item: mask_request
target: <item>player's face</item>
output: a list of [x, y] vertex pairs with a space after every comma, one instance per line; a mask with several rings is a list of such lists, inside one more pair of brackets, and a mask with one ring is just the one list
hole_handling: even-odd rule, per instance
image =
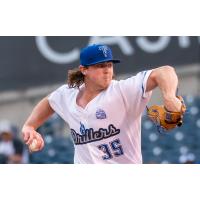
[[105, 63], [101, 63], [93, 65], [89, 67], [88, 66], [87, 73], [86, 77], [89, 82], [89, 84], [92, 84], [100, 89], [106, 89], [109, 85], [113, 77], [113, 63], [111, 62], [103, 62]]

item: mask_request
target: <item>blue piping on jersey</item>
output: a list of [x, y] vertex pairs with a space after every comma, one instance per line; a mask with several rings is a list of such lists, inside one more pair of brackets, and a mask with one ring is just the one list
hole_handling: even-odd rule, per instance
[[142, 82], [142, 98], [145, 98], [143, 96], [145, 91], [144, 90], [143, 82], [146, 75], [147, 71], [143, 71], [144, 74]]

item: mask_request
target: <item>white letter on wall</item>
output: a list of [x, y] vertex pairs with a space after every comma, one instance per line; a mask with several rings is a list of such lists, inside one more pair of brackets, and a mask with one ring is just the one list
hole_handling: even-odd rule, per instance
[[182, 36], [178, 37], [180, 47], [182, 48], [186, 48], [190, 46], [190, 40], [188, 36]]
[[136, 39], [136, 42], [140, 48], [144, 51], [148, 53], [156, 53], [161, 51], [167, 47], [170, 41], [170, 37], [169, 36], [165, 36], [159, 37], [157, 41], [149, 41], [147, 37], [143, 36], [141, 36]]
[[71, 63], [75, 61], [79, 58], [79, 54], [80, 52], [78, 48], [75, 48], [69, 52], [65, 53], [61, 53], [57, 52], [50, 47], [48, 43], [47, 38], [44, 36], [38, 36], [35, 38], [36, 44], [36, 45], [40, 53], [48, 60], [55, 63], [60, 64], [66, 64]]

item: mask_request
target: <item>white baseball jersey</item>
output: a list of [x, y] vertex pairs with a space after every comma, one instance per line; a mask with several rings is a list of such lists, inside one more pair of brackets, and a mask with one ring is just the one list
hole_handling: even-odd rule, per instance
[[48, 96], [49, 103], [53, 110], [57, 113], [69, 124], [75, 148], [74, 162], [83, 164], [86, 163], [142, 163], [141, 142], [141, 117], [146, 105], [150, 98], [152, 92], [145, 93], [147, 80], [151, 72], [151, 70], [138, 73], [137, 75], [127, 79], [118, 81], [112, 80], [108, 88], [100, 93], [83, 108], [77, 105], [76, 100], [79, 90], [74, 88], [69, 88], [68, 85], [63, 85]]

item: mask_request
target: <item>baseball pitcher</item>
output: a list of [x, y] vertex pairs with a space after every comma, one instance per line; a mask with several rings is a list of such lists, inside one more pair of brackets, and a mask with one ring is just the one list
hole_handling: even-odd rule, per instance
[[113, 79], [114, 74], [113, 72], [114, 64], [120, 63], [120, 60], [114, 59], [111, 50], [108, 46], [100, 44], [95, 44], [86, 47], [81, 50], [80, 57], [80, 65], [78, 69], [70, 70], [68, 74], [68, 83], [60, 87], [38, 103], [25, 123], [22, 129], [23, 137], [25, 142], [29, 147], [30, 151], [40, 151], [44, 146], [44, 141], [40, 134], [35, 130], [41, 125], [55, 112], [61, 116], [63, 120], [69, 124], [75, 147], [75, 151], [74, 162], [83, 164], [86, 163], [142, 163], [141, 142], [141, 118], [154, 88], [159, 87], [162, 93], [164, 105], [160, 106], [154, 106], [147, 109], [148, 115], [158, 126], [168, 131], [182, 124], [182, 117], [186, 109], [182, 98], [176, 96], [176, 92], [178, 84], [178, 79], [173, 67], [169, 66], [164, 66], [150, 70], [141, 72], [125, 80], [118, 81]]

